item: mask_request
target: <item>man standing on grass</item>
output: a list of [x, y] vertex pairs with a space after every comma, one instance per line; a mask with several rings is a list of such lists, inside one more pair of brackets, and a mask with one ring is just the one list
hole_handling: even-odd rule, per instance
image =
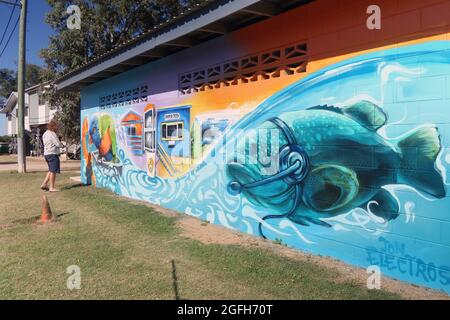
[[[60, 174], [60, 148], [65, 147], [60, 141], [57, 135], [58, 127], [57, 123], [55, 121], [51, 120], [47, 126], [47, 131], [43, 134], [44, 152], [44, 156], [46, 161], [48, 165], [48, 172], [41, 186], [41, 189], [50, 191], [51, 192], [55, 192], [59, 191], [55, 187], [56, 174]], [[50, 184], [50, 187], [47, 185]]]

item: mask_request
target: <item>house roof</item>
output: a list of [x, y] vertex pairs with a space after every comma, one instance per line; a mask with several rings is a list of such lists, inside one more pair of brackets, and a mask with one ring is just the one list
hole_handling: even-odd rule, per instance
[[143, 119], [141, 115], [132, 110], [130, 110], [122, 119], [122, 124], [131, 123], [142, 123], [143, 121]]
[[0, 113], [9, 113], [13, 111], [17, 103], [17, 97], [18, 99], [17, 92], [12, 92], [9, 96], [8, 98], [1, 109], [0, 108]]
[[[0, 101], [0, 113], [8, 113], [12, 111], [16, 105], [17, 103], [18, 97], [18, 93], [13, 91], [5, 101]], [[31, 87], [25, 89], [25, 94], [31, 94], [36, 93], [33, 91], [37, 91], [38, 88], [42, 86], [50, 83], [50, 81], [45, 81], [47, 82], [40, 83]], [[27, 96], [25, 99], [25, 103], [27, 104]]]
[[25, 89], [26, 94], [27, 93], [31, 93], [29, 92], [35, 91], [40, 87], [43, 85], [44, 85], [48, 82], [44, 83], [40, 83], [31, 87]]
[[118, 46], [114, 49], [93, 59], [80, 67], [63, 75], [54, 81], [58, 90], [76, 90], [96, 82], [124, 72], [141, 65], [160, 59], [177, 52], [239, 29], [260, 21], [269, 18], [296, 7], [309, 3], [315, 0], [203, 0], [179, 15], [155, 27], [132, 40]]

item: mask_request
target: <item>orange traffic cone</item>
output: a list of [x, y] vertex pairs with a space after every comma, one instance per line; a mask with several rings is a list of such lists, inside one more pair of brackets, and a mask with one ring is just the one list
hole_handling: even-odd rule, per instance
[[41, 216], [38, 222], [47, 222], [51, 220], [53, 216], [52, 213], [48, 200], [47, 196], [44, 194], [43, 193], [41, 200]]

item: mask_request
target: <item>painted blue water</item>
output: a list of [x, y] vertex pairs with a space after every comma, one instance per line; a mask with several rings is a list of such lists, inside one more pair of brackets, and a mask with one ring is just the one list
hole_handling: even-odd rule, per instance
[[[149, 177], [146, 172], [138, 169], [124, 151], [120, 150], [119, 157], [123, 165], [122, 175], [114, 175], [99, 167], [94, 167], [98, 185], [125, 196], [147, 201], [237, 230], [258, 236], [258, 223], [264, 223], [265, 234], [271, 239], [280, 239], [290, 246], [314, 253], [332, 256], [359, 266], [379, 265], [383, 273], [396, 278], [450, 292], [450, 236], [447, 231], [449, 227], [450, 198], [435, 199], [420, 193], [407, 185], [389, 185], [384, 187], [400, 202], [401, 214], [397, 219], [389, 222], [381, 221], [368, 210], [357, 208], [345, 214], [327, 220], [333, 227], [329, 228], [313, 225], [305, 227], [286, 219], [261, 221], [265, 215], [276, 213], [249, 203], [245, 197], [232, 195], [227, 192], [228, 179], [225, 174], [225, 161], [213, 161], [225, 153], [224, 143], [219, 143], [204, 162], [179, 179], [167, 180]], [[368, 54], [327, 67], [282, 90], [266, 100], [232, 127], [224, 136], [227, 143], [231, 143], [240, 136], [242, 130], [258, 128], [267, 119], [288, 112], [326, 104], [341, 107], [360, 100], [370, 100], [380, 106], [388, 115], [388, 123], [379, 130], [378, 134], [389, 140], [393, 140], [422, 125], [431, 123], [438, 127], [443, 147], [436, 164], [443, 176], [449, 193], [447, 173], [450, 167], [450, 42], [432, 42], [425, 44], [399, 48]]]

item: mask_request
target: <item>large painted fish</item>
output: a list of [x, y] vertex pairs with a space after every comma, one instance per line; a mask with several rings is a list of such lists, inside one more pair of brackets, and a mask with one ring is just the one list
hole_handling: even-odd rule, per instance
[[[331, 226], [322, 220], [361, 207], [386, 220], [395, 219], [399, 214], [399, 203], [383, 186], [395, 184], [403, 184], [436, 198], [443, 198], [446, 194], [442, 176], [435, 164], [441, 145], [438, 130], [434, 125], [421, 126], [394, 140], [387, 140], [376, 132], [387, 123], [387, 116], [379, 106], [367, 101], [362, 101], [353, 105], [341, 108], [330, 106], [318, 106], [299, 111], [284, 113], [263, 123], [255, 133], [245, 135], [239, 138], [237, 152], [227, 164], [227, 174], [230, 180], [229, 191], [235, 194], [241, 193], [253, 204], [266, 208], [273, 214], [265, 216], [264, 220], [285, 217], [296, 223], [303, 225], [316, 224], [326, 226]], [[261, 147], [271, 148], [270, 139], [263, 139], [268, 142], [265, 146], [260, 145], [263, 134], [268, 135], [273, 130], [278, 130], [280, 153], [280, 168], [278, 174], [271, 176], [264, 175], [263, 165], [259, 162], [248, 163], [250, 150], [261, 150]]]

